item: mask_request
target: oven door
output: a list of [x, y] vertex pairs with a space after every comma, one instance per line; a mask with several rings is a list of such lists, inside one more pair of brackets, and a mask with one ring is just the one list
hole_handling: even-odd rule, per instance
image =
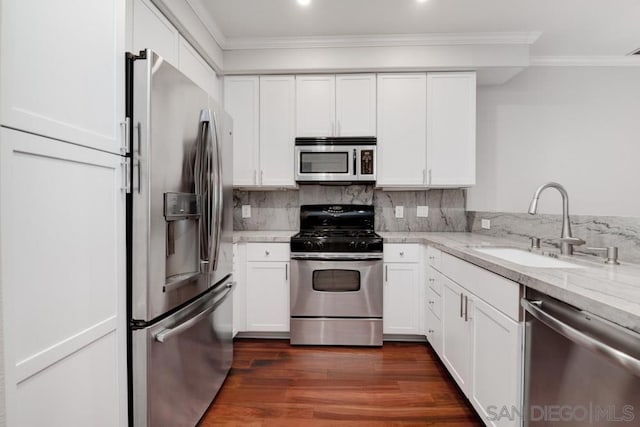
[[321, 146], [295, 146], [295, 177], [296, 181], [353, 181], [357, 179], [356, 162], [358, 147], [354, 146], [323, 145]]
[[291, 317], [346, 317], [381, 318], [383, 305], [383, 264], [381, 259], [365, 260], [341, 259], [321, 260], [320, 256], [313, 259], [291, 259]]

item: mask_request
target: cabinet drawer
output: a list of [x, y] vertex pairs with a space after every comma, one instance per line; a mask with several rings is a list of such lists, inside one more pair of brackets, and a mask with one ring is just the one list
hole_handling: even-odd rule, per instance
[[290, 261], [290, 249], [288, 243], [249, 243], [247, 246], [247, 261]]
[[425, 334], [428, 341], [439, 356], [442, 357], [443, 334], [442, 333], [442, 321], [436, 317], [431, 310], [426, 310], [425, 315]]
[[420, 245], [416, 244], [386, 244], [384, 247], [384, 262], [399, 262], [416, 263], [420, 262]]
[[435, 270], [431, 267], [427, 267], [426, 272], [426, 283], [427, 287], [432, 289], [437, 295], [442, 295], [442, 277], [440, 273]]
[[436, 318], [441, 319], [441, 315], [442, 303], [441, 298], [431, 287], [427, 287], [426, 292], [426, 300], [428, 309], [433, 312]]
[[441, 251], [430, 246], [427, 246], [426, 250], [426, 254], [427, 264], [432, 267], [439, 271], [440, 271], [441, 259], [442, 253]]
[[519, 319], [520, 288], [519, 284], [475, 265], [457, 258], [448, 254], [444, 253], [441, 260], [442, 273], [463, 287], [503, 313], [515, 320]]

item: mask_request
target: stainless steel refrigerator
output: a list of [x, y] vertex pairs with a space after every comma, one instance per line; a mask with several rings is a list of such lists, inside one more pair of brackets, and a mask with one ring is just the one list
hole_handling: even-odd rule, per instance
[[208, 94], [173, 66], [150, 49], [137, 55], [127, 54], [127, 113], [130, 125], [129, 138], [131, 191], [128, 201], [128, 280], [130, 420], [135, 427], [192, 427], [197, 423], [219, 390], [231, 366], [233, 355], [232, 332], [232, 295], [234, 283], [232, 276], [232, 120]]

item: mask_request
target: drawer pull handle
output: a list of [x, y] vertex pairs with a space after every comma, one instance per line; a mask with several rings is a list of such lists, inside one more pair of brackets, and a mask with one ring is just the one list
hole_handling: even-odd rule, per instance
[[428, 279], [430, 283], [436, 282], [435, 281], [435, 279], [434, 278], [430, 278]]
[[404, 256], [404, 252], [402, 250], [399, 254], [400, 256]]
[[428, 304], [433, 305], [435, 302], [436, 301], [430, 300], [429, 299]]
[[435, 258], [434, 256], [429, 256], [428, 259], [433, 261]]
[[269, 256], [270, 254], [270, 252], [266, 250], [265, 251], [265, 256]]
[[433, 334], [434, 332], [434, 330], [433, 329], [429, 329], [428, 332], [429, 334]]

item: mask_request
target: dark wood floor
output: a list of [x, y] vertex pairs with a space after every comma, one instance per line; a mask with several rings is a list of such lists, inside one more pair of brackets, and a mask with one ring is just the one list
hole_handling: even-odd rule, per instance
[[479, 426], [483, 425], [471, 407], [437, 360], [437, 356], [428, 345], [419, 343], [385, 343], [382, 348], [309, 347], [291, 347], [287, 341], [269, 340], [238, 340], [235, 345], [234, 363], [225, 384], [201, 422], [200, 427], [223, 425], [252, 426], [425, 426]]

